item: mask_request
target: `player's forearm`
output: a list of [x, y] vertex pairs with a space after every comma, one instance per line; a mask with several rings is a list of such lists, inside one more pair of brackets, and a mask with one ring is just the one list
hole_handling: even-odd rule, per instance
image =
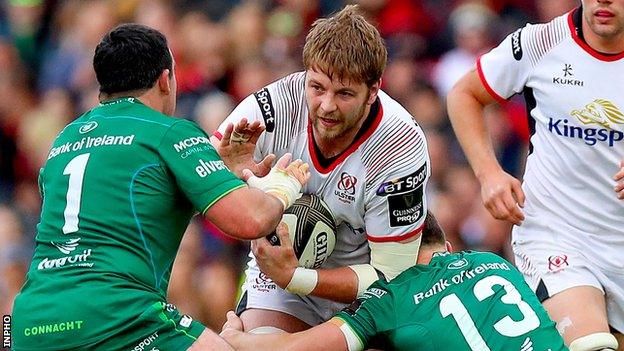
[[276, 197], [269, 195], [258, 189], [245, 187], [235, 190], [218, 201], [206, 211], [205, 216], [226, 234], [232, 237], [245, 240], [250, 240], [265, 236], [274, 231], [282, 217], [284, 205]]
[[236, 333], [235, 336], [229, 335], [225, 335], [223, 336], [234, 349], [238, 351], [263, 351], [285, 350], [285, 347], [289, 341], [288, 341], [291, 334], [264, 334], [260, 335], [244, 333]]
[[259, 189], [247, 188], [248, 194], [244, 195], [246, 200], [241, 202], [238, 211], [245, 213], [239, 224], [246, 228], [248, 232], [245, 239], [254, 239], [263, 237], [274, 231], [282, 217], [284, 208], [282, 203], [277, 197], [265, 193]]
[[477, 177], [483, 174], [500, 168], [487, 129], [483, 114], [484, 110], [484, 104], [475, 93], [473, 88], [474, 82], [467, 82], [468, 77], [464, 77], [451, 91], [447, 98], [447, 105], [449, 117], [455, 133], [468, 160]]
[[342, 268], [328, 269], [321, 269], [317, 270], [318, 274], [318, 282], [311, 294], [312, 295], [328, 299], [339, 302], [348, 303], [352, 302], [357, 297], [358, 285], [358, 277], [352, 269], [348, 267], [340, 267]]
[[339, 327], [334, 324], [326, 322], [310, 329], [300, 332], [292, 334], [287, 333], [271, 334], [255, 334], [243, 333], [235, 331], [225, 331], [220, 334], [232, 347], [239, 351], [273, 351], [277, 350], [284, 351], [321, 351], [326, 350], [347, 351], [346, 341]]

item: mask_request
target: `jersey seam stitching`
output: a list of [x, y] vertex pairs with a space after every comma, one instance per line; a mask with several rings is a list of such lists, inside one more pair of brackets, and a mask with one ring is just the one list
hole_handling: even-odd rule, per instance
[[147, 242], [142, 230], [141, 224], [139, 219], [138, 219], [135, 207], [133, 192], [134, 183], [138, 174], [142, 171], [148, 168], [153, 167], [158, 167], [160, 164], [149, 164], [143, 166], [136, 171], [131, 180], [130, 185], [130, 200], [132, 212], [138, 230], [144, 246], [149, 255], [151, 265], [153, 271], [155, 288], [158, 288], [159, 285], [154, 261], [152, 252], [147, 245]]

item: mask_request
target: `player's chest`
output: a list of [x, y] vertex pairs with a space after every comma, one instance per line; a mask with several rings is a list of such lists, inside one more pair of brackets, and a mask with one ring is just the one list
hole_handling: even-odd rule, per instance
[[308, 183], [303, 190], [304, 193], [313, 193], [323, 198], [332, 212], [339, 225], [342, 222], [347, 222], [357, 226], [363, 226], [364, 220], [365, 205], [367, 197], [367, 193], [366, 170], [361, 161], [361, 157], [358, 150], [339, 162], [335, 162], [331, 164], [321, 164], [306, 148], [300, 152], [292, 149], [293, 157], [299, 158], [310, 165], [311, 177]]
[[624, 60], [612, 62], [601, 61], [574, 47], [563, 47], [546, 56], [541, 63], [537, 65], [527, 85], [529, 90], [525, 92], [529, 107], [537, 108], [540, 113], [534, 116], [551, 130], [562, 131], [565, 126], [594, 129], [598, 131], [604, 129], [605, 136], [611, 130], [624, 130], [624, 97], [621, 93], [624, 89], [624, 80], [620, 78], [624, 75]]

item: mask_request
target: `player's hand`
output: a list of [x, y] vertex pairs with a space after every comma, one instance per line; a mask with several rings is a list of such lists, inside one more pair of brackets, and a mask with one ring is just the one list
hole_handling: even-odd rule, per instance
[[228, 311], [226, 315], [227, 319], [227, 320], [222, 327], [222, 332], [226, 330], [227, 329], [229, 329], [242, 332], [243, 330], [243, 324], [241, 319], [232, 311]]
[[524, 207], [525, 195], [522, 189], [520, 181], [502, 170], [501, 171], [489, 173], [479, 179], [481, 184], [481, 194], [484, 205], [493, 217], [500, 220], [505, 220], [517, 225], [521, 225], [524, 219], [524, 215], [521, 208]]
[[620, 163], [620, 168], [618, 172], [613, 176], [613, 179], [617, 182], [614, 188], [614, 190], [616, 193], [617, 198], [621, 200], [624, 200], [624, 161], [623, 159]]
[[227, 320], [223, 326], [220, 334], [218, 335], [222, 338], [235, 348], [244, 342], [245, 333], [243, 331], [243, 324], [241, 319], [232, 311], [227, 311]]
[[247, 118], [243, 118], [235, 125], [231, 123], [226, 127], [223, 137], [216, 147], [217, 151], [230, 170], [238, 176], [242, 177], [242, 170], [249, 169], [256, 176], [262, 177], [268, 174], [275, 159], [275, 155], [271, 154], [266, 156], [262, 161], [258, 163], [254, 162], [253, 156], [258, 139], [265, 129], [258, 120], [248, 124]]
[[305, 163], [300, 159], [290, 162], [292, 156], [289, 152], [279, 159], [275, 167], [276, 168], [283, 171], [290, 176], [298, 180], [302, 187], [306, 185], [309, 180], [311, 176], [309, 169], [309, 164]]
[[289, 283], [293, 275], [298, 263], [289, 235], [287, 226], [284, 222], [280, 222], [276, 229], [276, 233], [279, 239], [280, 244], [273, 247], [265, 237], [251, 241], [251, 248], [256, 260], [259, 269], [275, 282], [280, 288], [285, 288]]
[[250, 187], [256, 188], [264, 191], [278, 198], [284, 204], [284, 211], [291, 206], [297, 198], [301, 197], [301, 189], [307, 183], [311, 176], [308, 164], [299, 159], [291, 162], [291, 153], [286, 153], [280, 159], [267, 175], [261, 178], [254, 176], [252, 170], [244, 169], [242, 173], [242, 179], [246, 181]]

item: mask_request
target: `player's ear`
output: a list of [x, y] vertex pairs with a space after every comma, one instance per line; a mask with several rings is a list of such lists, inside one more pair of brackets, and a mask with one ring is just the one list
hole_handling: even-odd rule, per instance
[[369, 89], [369, 94], [367, 102], [368, 105], [372, 105], [375, 101], [377, 97], [381, 84], [381, 78], [380, 80], [373, 84]]
[[170, 69], [166, 69], [161, 72], [161, 73], [158, 78], [157, 82], [159, 89], [163, 94], [163, 95], [167, 95], [171, 94], [171, 82], [169, 77], [170, 77]]
[[446, 241], [445, 244], [447, 251], [451, 253], [453, 252], [453, 248], [450, 242], [448, 241]]

